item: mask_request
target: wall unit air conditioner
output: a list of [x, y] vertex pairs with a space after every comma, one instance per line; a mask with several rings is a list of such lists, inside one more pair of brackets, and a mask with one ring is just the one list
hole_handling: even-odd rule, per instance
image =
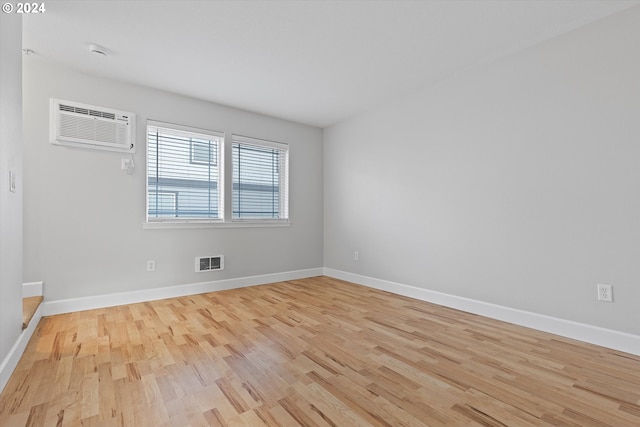
[[135, 125], [136, 117], [134, 113], [52, 98], [50, 102], [50, 142], [54, 144], [102, 150], [135, 153]]

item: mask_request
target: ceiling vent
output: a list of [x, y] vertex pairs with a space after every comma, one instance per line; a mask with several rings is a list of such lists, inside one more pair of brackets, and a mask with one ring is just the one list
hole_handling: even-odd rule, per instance
[[135, 153], [135, 114], [133, 113], [57, 99], [51, 99], [50, 106], [50, 142], [54, 144], [120, 152]]
[[195, 272], [204, 272], [218, 270], [223, 270], [224, 266], [224, 256], [218, 255], [219, 256], [199, 257], [195, 257]]

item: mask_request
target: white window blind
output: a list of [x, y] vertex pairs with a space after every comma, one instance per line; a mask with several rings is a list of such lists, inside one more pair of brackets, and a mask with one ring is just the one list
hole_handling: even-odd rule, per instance
[[222, 166], [221, 157], [223, 133], [149, 121], [147, 128], [147, 222], [159, 221], [220, 220], [223, 216]]
[[232, 218], [238, 220], [244, 219], [263, 220], [288, 220], [288, 145], [280, 143], [235, 135], [232, 136]]

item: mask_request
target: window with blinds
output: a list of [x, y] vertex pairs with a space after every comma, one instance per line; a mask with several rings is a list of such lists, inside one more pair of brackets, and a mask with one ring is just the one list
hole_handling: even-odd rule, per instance
[[232, 219], [237, 220], [249, 219], [256, 220], [288, 220], [288, 145], [280, 143], [233, 135], [232, 140]]
[[223, 203], [222, 166], [221, 157], [223, 133], [190, 128], [181, 126], [148, 121], [147, 130], [147, 222], [162, 221], [221, 220], [224, 214]]

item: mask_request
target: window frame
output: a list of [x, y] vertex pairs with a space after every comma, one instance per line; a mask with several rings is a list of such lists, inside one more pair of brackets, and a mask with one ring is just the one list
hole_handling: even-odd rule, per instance
[[289, 223], [289, 144], [267, 140], [250, 137], [234, 134], [232, 134], [231, 143], [231, 150], [233, 156], [234, 146], [237, 144], [266, 149], [278, 150], [282, 152], [282, 159], [284, 163], [280, 165], [279, 175], [280, 179], [278, 186], [280, 194], [279, 201], [279, 208], [280, 216], [276, 218], [247, 217], [243, 218], [234, 217], [233, 207], [234, 201], [234, 184], [233, 180], [235, 163], [231, 159], [231, 183], [230, 187], [231, 199], [231, 221], [237, 223]]
[[[153, 120], [147, 120], [145, 128], [145, 145], [146, 149], [145, 156], [145, 187], [146, 191], [145, 204], [145, 228], [153, 228], [184, 224], [213, 224], [223, 222], [225, 215], [225, 205], [224, 184], [225, 176], [223, 156], [224, 156], [224, 132], [198, 128], [170, 123]], [[218, 170], [216, 185], [218, 201], [217, 217], [212, 218], [184, 217], [167, 216], [159, 217], [153, 217], [149, 216], [150, 185], [149, 184], [150, 140], [149, 136], [151, 129], [160, 129], [165, 130], [168, 134], [176, 136], [185, 136], [185, 138], [192, 138], [216, 140], [217, 144], [217, 149], [215, 154], [218, 160], [214, 163], [209, 162], [208, 166], [215, 166]], [[188, 152], [188, 158], [185, 165], [207, 165], [207, 163], [197, 162], [192, 162], [193, 158], [193, 141], [189, 141], [185, 148]], [[167, 193], [170, 191], [162, 190], [161, 193]], [[178, 203], [178, 197], [176, 194], [176, 203]]]
[[[155, 120], [147, 119], [145, 130], [145, 200], [143, 229], [184, 229], [217, 228], [287, 227], [291, 225], [289, 200], [290, 196], [289, 174], [290, 144], [234, 134], [229, 137], [223, 132]], [[217, 163], [219, 170], [218, 190], [219, 194], [219, 218], [188, 218], [170, 217], [154, 218], [149, 216], [149, 127], [166, 129], [189, 134], [196, 134], [218, 138]], [[281, 168], [283, 173], [280, 188], [284, 190], [285, 199], [281, 201], [284, 215], [279, 218], [233, 218], [233, 157], [232, 148], [236, 138], [242, 143], [284, 150], [284, 164]], [[204, 163], [193, 159], [193, 147], [190, 143], [188, 148], [189, 152], [187, 162], [193, 165], [200, 165]]]

